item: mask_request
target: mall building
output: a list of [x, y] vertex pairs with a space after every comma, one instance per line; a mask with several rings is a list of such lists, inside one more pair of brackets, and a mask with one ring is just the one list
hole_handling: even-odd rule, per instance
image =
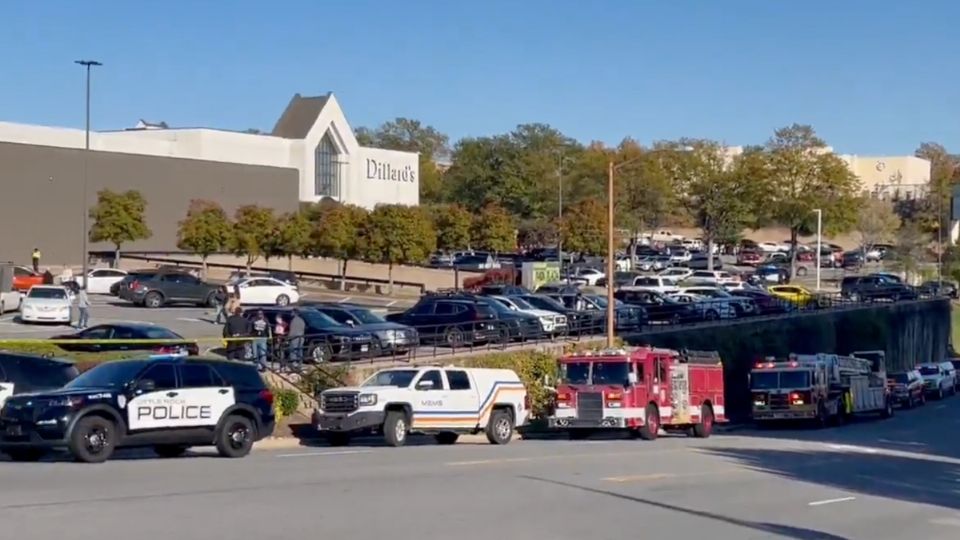
[[[380, 203], [419, 204], [419, 158], [418, 154], [360, 146], [333, 93], [315, 97], [294, 95], [269, 134], [205, 128], [175, 128], [161, 122], [141, 121], [127, 130], [91, 132], [89, 153], [84, 151], [86, 133], [82, 130], [0, 122], [0, 228], [12, 232], [0, 244], [0, 260], [25, 261], [34, 247], [40, 248], [48, 264], [79, 264], [83, 212], [96, 201], [97, 190], [138, 190], [147, 201], [147, 220], [154, 236], [123, 248], [141, 251], [175, 251], [177, 226], [192, 199], [216, 200], [230, 213], [246, 203], [272, 207], [279, 213], [296, 210], [301, 203], [330, 199], [371, 209]], [[90, 250], [111, 249], [107, 246], [93, 244]], [[87, 205], [82, 203], [86, 177]]]

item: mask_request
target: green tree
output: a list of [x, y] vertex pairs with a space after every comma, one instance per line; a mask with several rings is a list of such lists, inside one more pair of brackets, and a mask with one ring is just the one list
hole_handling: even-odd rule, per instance
[[915, 152], [915, 156], [930, 161], [931, 169], [930, 173], [929, 190], [926, 196], [903, 201], [900, 205], [903, 218], [917, 221], [920, 228], [928, 232], [936, 232], [938, 227], [949, 228], [951, 213], [951, 200], [953, 186], [960, 182], [960, 157], [950, 154], [941, 144], [930, 142], [923, 142]]
[[117, 193], [106, 189], [99, 192], [96, 205], [89, 210], [89, 217], [94, 221], [88, 235], [91, 242], [108, 242], [114, 246], [115, 252], [114, 262], [119, 261], [120, 250], [124, 243], [147, 239], [152, 236], [152, 232], [147, 225], [145, 219], [146, 201], [138, 191], [132, 190], [121, 193]]
[[449, 154], [449, 138], [434, 127], [422, 124], [420, 121], [406, 118], [397, 118], [383, 124], [374, 130], [363, 128], [356, 130], [355, 134], [359, 143], [363, 145], [395, 150], [419, 153], [419, 185], [422, 204], [440, 202], [443, 198], [443, 187], [442, 174], [436, 164], [436, 160]]
[[181, 220], [178, 227], [177, 248], [199, 255], [202, 260], [204, 277], [207, 273], [207, 260], [210, 255], [226, 250], [230, 245], [232, 234], [232, 226], [226, 213], [220, 205], [212, 201], [195, 199], [190, 202], [185, 219]]
[[901, 220], [894, 210], [892, 204], [884, 200], [877, 199], [869, 196], [860, 197], [858, 204], [859, 208], [856, 221], [855, 230], [858, 234], [860, 247], [865, 253], [878, 243], [891, 241], [896, 234], [901, 225]]
[[248, 272], [256, 260], [261, 256], [267, 255], [275, 249], [276, 227], [276, 222], [272, 209], [262, 207], [255, 205], [246, 205], [238, 208], [235, 214], [234, 225], [234, 233], [231, 239], [230, 251], [235, 255], [246, 257], [245, 265]]
[[[821, 209], [823, 216], [823, 224], [828, 233], [849, 230], [855, 222], [857, 212], [856, 203], [861, 189], [859, 180], [841, 159], [831, 152], [809, 125], [795, 125], [777, 130], [766, 146], [769, 157], [770, 180], [767, 193], [763, 198], [770, 219], [790, 229], [791, 243], [795, 246], [801, 231], [809, 231], [814, 218], [814, 210]], [[791, 275], [795, 275], [796, 263], [796, 249], [791, 259]]]
[[562, 231], [565, 251], [596, 255], [607, 254], [607, 224], [608, 214], [606, 204], [594, 199], [586, 199], [565, 210]]
[[372, 262], [388, 264], [389, 292], [393, 291], [393, 267], [397, 264], [408, 264], [425, 262], [436, 248], [436, 235], [431, 221], [421, 208], [400, 205], [378, 205], [370, 214], [363, 229], [361, 246], [364, 256]]
[[330, 208], [321, 214], [314, 227], [312, 235], [313, 248], [318, 255], [339, 260], [340, 286], [341, 290], [345, 289], [348, 261], [358, 257], [360, 245], [360, 233], [364, 224], [368, 217], [367, 211], [360, 207], [352, 205], [340, 205]]
[[614, 152], [610, 152], [613, 162], [626, 164], [617, 171], [615, 189], [616, 216], [618, 225], [631, 231], [633, 237], [642, 232], [656, 229], [663, 225], [678, 208], [677, 193], [673, 180], [666, 167], [661, 151], [645, 149], [631, 139], [624, 139]]
[[904, 271], [907, 281], [919, 273], [921, 264], [925, 257], [926, 251], [929, 246], [928, 238], [918, 222], [908, 222], [903, 224], [896, 236], [896, 243], [893, 258], [894, 264]]
[[527, 247], [546, 247], [556, 242], [558, 237], [557, 219], [550, 220], [543, 218], [539, 219], [530, 219], [522, 221], [518, 227], [518, 244]]
[[437, 237], [437, 248], [448, 251], [463, 250], [470, 247], [473, 215], [462, 206], [455, 204], [448, 204], [435, 206], [429, 210]]
[[303, 257], [308, 255], [313, 245], [312, 232], [314, 226], [303, 212], [294, 212], [283, 215], [278, 222], [278, 241], [277, 246], [281, 254], [288, 258], [288, 270], [293, 271], [292, 260], [295, 255]]
[[473, 247], [494, 252], [507, 252], [516, 249], [516, 232], [512, 216], [503, 208], [495, 204], [488, 204], [480, 212], [474, 221], [471, 238]]

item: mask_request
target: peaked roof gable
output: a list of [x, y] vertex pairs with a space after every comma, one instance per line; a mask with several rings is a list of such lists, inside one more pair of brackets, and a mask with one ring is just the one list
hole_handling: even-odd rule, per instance
[[311, 130], [328, 101], [330, 94], [322, 96], [302, 97], [298, 92], [293, 97], [277, 122], [272, 132], [273, 136], [290, 139], [304, 139]]

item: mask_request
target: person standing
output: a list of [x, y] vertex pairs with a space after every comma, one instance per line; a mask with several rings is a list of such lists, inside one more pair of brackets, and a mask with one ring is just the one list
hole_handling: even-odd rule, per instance
[[39, 266], [41, 257], [41, 253], [39, 249], [35, 247], [32, 253], [32, 265], [34, 273], [39, 273]]
[[231, 315], [226, 319], [223, 332], [223, 337], [228, 339], [227, 346], [227, 357], [233, 360], [243, 360], [245, 349], [245, 340], [241, 339], [248, 336], [249, 332], [249, 322], [243, 317], [241, 308], [237, 307]]
[[289, 342], [288, 348], [291, 368], [296, 371], [300, 370], [302, 366], [303, 358], [304, 337], [306, 328], [304, 319], [302, 318], [299, 310], [295, 309], [288, 328]]
[[253, 356], [260, 372], [266, 371], [268, 364], [268, 340], [271, 336], [271, 326], [262, 310], [257, 312], [256, 317], [251, 325], [251, 336], [254, 338], [253, 343]]
[[286, 347], [285, 338], [287, 334], [288, 326], [282, 314], [277, 312], [275, 319], [275, 323], [273, 331], [273, 347], [275, 359], [280, 363], [282, 369], [286, 370], [289, 366], [287, 364], [288, 357], [286, 353]]
[[229, 300], [231, 296], [228, 292], [225, 285], [218, 288], [215, 296], [215, 300], [217, 304], [217, 310], [214, 324], [223, 324], [230, 314], [229, 307]]
[[86, 283], [80, 287], [76, 296], [78, 311], [78, 321], [77, 328], [82, 330], [88, 327], [89, 323], [89, 316], [90, 304], [86, 288]]

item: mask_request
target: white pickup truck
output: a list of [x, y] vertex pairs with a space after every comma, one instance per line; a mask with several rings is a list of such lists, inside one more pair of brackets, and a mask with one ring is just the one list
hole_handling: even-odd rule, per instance
[[18, 291], [5, 291], [7, 292], [0, 291], [0, 315], [9, 311], [14, 311], [19, 310], [22, 298], [22, 294]]
[[359, 386], [330, 389], [318, 395], [319, 407], [313, 414], [313, 424], [333, 445], [347, 445], [354, 436], [371, 433], [381, 434], [389, 446], [403, 446], [411, 432], [433, 434], [439, 444], [454, 444], [460, 435], [484, 432], [491, 444], [506, 444], [511, 440], [515, 427], [526, 423], [529, 412], [528, 396], [525, 387], [515, 372], [504, 369], [464, 368], [450, 366], [397, 368], [378, 371]]

